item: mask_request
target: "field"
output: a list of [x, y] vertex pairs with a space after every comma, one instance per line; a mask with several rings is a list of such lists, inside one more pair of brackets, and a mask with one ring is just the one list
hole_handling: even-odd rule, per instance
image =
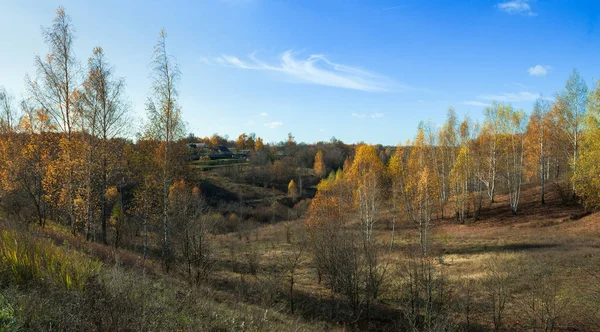
[[233, 168], [238, 169], [246, 165], [247, 161], [243, 159], [218, 159], [214, 160], [197, 160], [190, 163], [193, 167], [204, 171], [213, 169], [218, 168]]
[[[546, 320], [548, 330], [592, 330], [596, 328], [592, 319], [597, 314], [598, 266], [600, 255], [600, 216], [596, 214], [587, 215], [580, 206], [563, 203], [558, 195], [551, 193], [546, 205], [537, 204], [537, 186], [525, 189], [523, 213], [513, 216], [507, 206], [506, 197], [501, 196], [485, 213], [481, 221], [459, 224], [449, 219], [437, 222], [432, 229], [432, 245], [436, 254], [437, 271], [447, 279], [447, 299], [451, 302], [453, 326], [467, 330], [484, 330], [493, 329], [489, 303], [491, 270], [506, 275], [506, 300], [503, 316], [503, 328], [519, 330], [525, 328], [536, 314], [538, 320]], [[226, 288], [245, 283], [255, 282], [262, 285], [295, 254], [299, 250], [293, 243], [303, 236], [303, 220], [297, 220], [262, 227], [243, 234], [235, 233], [220, 237], [227, 248], [242, 247], [239, 252], [223, 252], [222, 257], [229, 257], [226, 264], [238, 268], [221, 269], [218, 274], [219, 282]], [[401, 223], [396, 226], [395, 242], [391, 251], [384, 256], [388, 266], [386, 291], [380, 298], [368, 322], [359, 322], [354, 328], [401, 329], [402, 287], [408, 254], [417, 243], [418, 234], [413, 224]], [[295, 287], [296, 297], [296, 312], [305, 319], [327, 321], [334, 317], [340, 318], [344, 309], [333, 306], [330, 292], [317, 282], [318, 277], [311, 265], [308, 253], [304, 251], [305, 255], [298, 267]], [[382, 246], [389, 246], [391, 235], [388, 220], [380, 220], [377, 229], [377, 242]], [[251, 264], [256, 264], [256, 275], [246, 280], [242, 272]], [[550, 312], [540, 313], [537, 304]], [[260, 298], [252, 294], [247, 300]], [[291, 233], [291, 244], [287, 243]]]

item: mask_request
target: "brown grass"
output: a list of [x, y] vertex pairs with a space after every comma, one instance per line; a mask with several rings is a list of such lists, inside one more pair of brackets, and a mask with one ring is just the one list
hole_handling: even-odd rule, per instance
[[[521, 330], [530, 328], [531, 315], [527, 311], [530, 296], [539, 282], [538, 270], [542, 267], [554, 276], [542, 282], [556, 286], [555, 298], [560, 305], [557, 330], [597, 330], [594, 320], [600, 301], [592, 296], [600, 283], [600, 214], [588, 214], [577, 204], [565, 204], [557, 192], [548, 191], [546, 205], [539, 204], [539, 188], [527, 185], [523, 192], [518, 215], [511, 214], [506, 195], [497, 195], [495, 203], [484, 209], [481, 220], [468, 220], [464, 225], [451, 218], [434, 221], [431, 232], [433, 253], [436, 258], [436, 269], [450, 282], [451, 319], [460, 330], [492, 330], [486, 292], [483, 286], [488, 279], [490, 262], [498, 262], [505, 267], [510, 261], [510, 296], [507, 302], [504, 325], [506, 329]], [[295, 314], [290, 313], [286, 289], [285, 260], [294, 249], [294, 245], [305, 241], [303, 219], [257, 225], [239, 231], [214, 236], [217, 262], [203, 291], [194, 290], [193, 294], [205, 296], [208, 302], [198, 303], [189, 299], [191, 305], [203, 305], [203, 316], [216, 321], [225, 320], [223, 330], [239, 328], [240, 321], [252, 322], [254, 329], [345, 330], [402, 330], [403, 305], [401, 292], [403, 267], [419, 237], [413, 224], [402, 220], [397, 223], [393, 250], [387, 253], [391, 236], [391, 213], [384, 210], [377, 224], [374, 237], [384, 253], [382, 259], [390, 267], [384, 291], [367, 318], [355, 319], [341, 297], [330, 292], [318, 279], [307, 249], [299, 265], [295, 279]], [[144, 262], [137, 252], [109, 247], [76, 238], [60, 227], [49, 227], [43, 230], [34, 228], [33, 232], [38, 236], [51, 239], [53, 243], [83, 252], [109, 266], [117, 265], [135, 275], [144, 272], [169, 285], [170, 291], [181, 292], [187, 300], [190, 295], [186, 282], [180, 274], [163, 275], [157, 256]], [[218, 183], [232, 191], [241, 190], [249, 197], [273, 194], [269, 188], [249, 188], [245, 184]], [[468, 325], [465, 312], [466, 286], [472, 293]], [[193, 306], [183, 310], [193, 317]], [[453, 207], [449, 201], [446, 216]]]

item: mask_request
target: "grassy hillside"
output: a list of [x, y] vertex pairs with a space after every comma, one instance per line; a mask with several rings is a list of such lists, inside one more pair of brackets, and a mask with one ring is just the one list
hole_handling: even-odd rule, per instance
[[307, 323], [278, 311], [238, 301], [238, 294], [209, 287], [191, 287], [180, 279], [162, 274], [156, 263], [151, 260], [145, 261], [137, 254], [87, 242], [70, 236], [67, 230], [52, 224], [46, 229], [15, 230], [3, 223], [0, 232], [0, 291], [0, 331], [36, 330], [113, 331], [122, 330], [202, 330], [231, 331], [286, 330], [309, 331], [324, 329], [317, 323]]
[[[332, 292], [320, 281], [307, 246], [303, 219], [263, 223], [212, 236], [214, 264], [207, 279], [197, 285], [188, 283], [184, 264], [166, 275], [154, 257], [144, 260], [139, 251], [115, 248], [73, 237], [66, 228], [51, 223], [44, 229], [32, 225], [28, 229], [3, 221], [0, 232], [0, 277], [2, 282], [0, 301], [0, 326], [5, 330], [268, 330], [274, 331], [358, 330], [404, 330], [407, 325], [407, 280], [418, 236], [415, 226], [405, 221], [396, 223], [394, 243], [391, 247], [391, 213], [385, 212], [376, 225], [374, 242], [386, 252], [381, 259], [386, 267], [385, 284], [376, 302], [357, 321], [350, 305], [343, 296]], [[599, 303], [597, 295], [600, 257], [600, 214], [588, 214], [578, 205], [563, 203], [557, 193], [550, 193], [546, 206], [537, 203], [537, 186], [524, 189], [522, 214], [512, 215], [502, 194], [484, 212], [482, 220], [460, 224], [449, 218], [437, 221], [431, 231], [435, 265], [435, 277], [448, 309], [448, 315], [440, 326], [445, 330], [493, 330], [494, 298], [503, 297], [502, 328], [520, 330], [532, 326], [545, 326], [552, 330], [595, 330]], [[250, 200], [264, 199], [270, 204], [284, 193], [214, 176], [207, 178], [217, 187]]]

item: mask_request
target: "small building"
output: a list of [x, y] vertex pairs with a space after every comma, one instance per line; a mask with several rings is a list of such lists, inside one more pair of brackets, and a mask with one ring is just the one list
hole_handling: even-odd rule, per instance
[[192, 149], [202, 149], [207, 147], [206, 143], [187, 143], [188, 147]]
[[220, 159], [233, 158], [234, 156], [232, 152], [225, 146], [220, 145], [212, 148], [211, 151], [210, 158], [213, 159]]

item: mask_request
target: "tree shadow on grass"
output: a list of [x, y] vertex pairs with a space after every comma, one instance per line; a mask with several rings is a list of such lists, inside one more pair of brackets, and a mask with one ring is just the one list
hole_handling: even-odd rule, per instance
[[513, 244], [495, 245], [477, 245], [463, 246], [459, 247], [439, 248], [439, 251], [445, 254], [453, 254], [460, 255], [477, 254], [488, 253], [505, 252], [528, 251], [540, 250], [544, 249], [555, 248], [561, 246], [558, 244], [552, 244], [548, 243], [544, 244], [540, 243], [511, 243]]

